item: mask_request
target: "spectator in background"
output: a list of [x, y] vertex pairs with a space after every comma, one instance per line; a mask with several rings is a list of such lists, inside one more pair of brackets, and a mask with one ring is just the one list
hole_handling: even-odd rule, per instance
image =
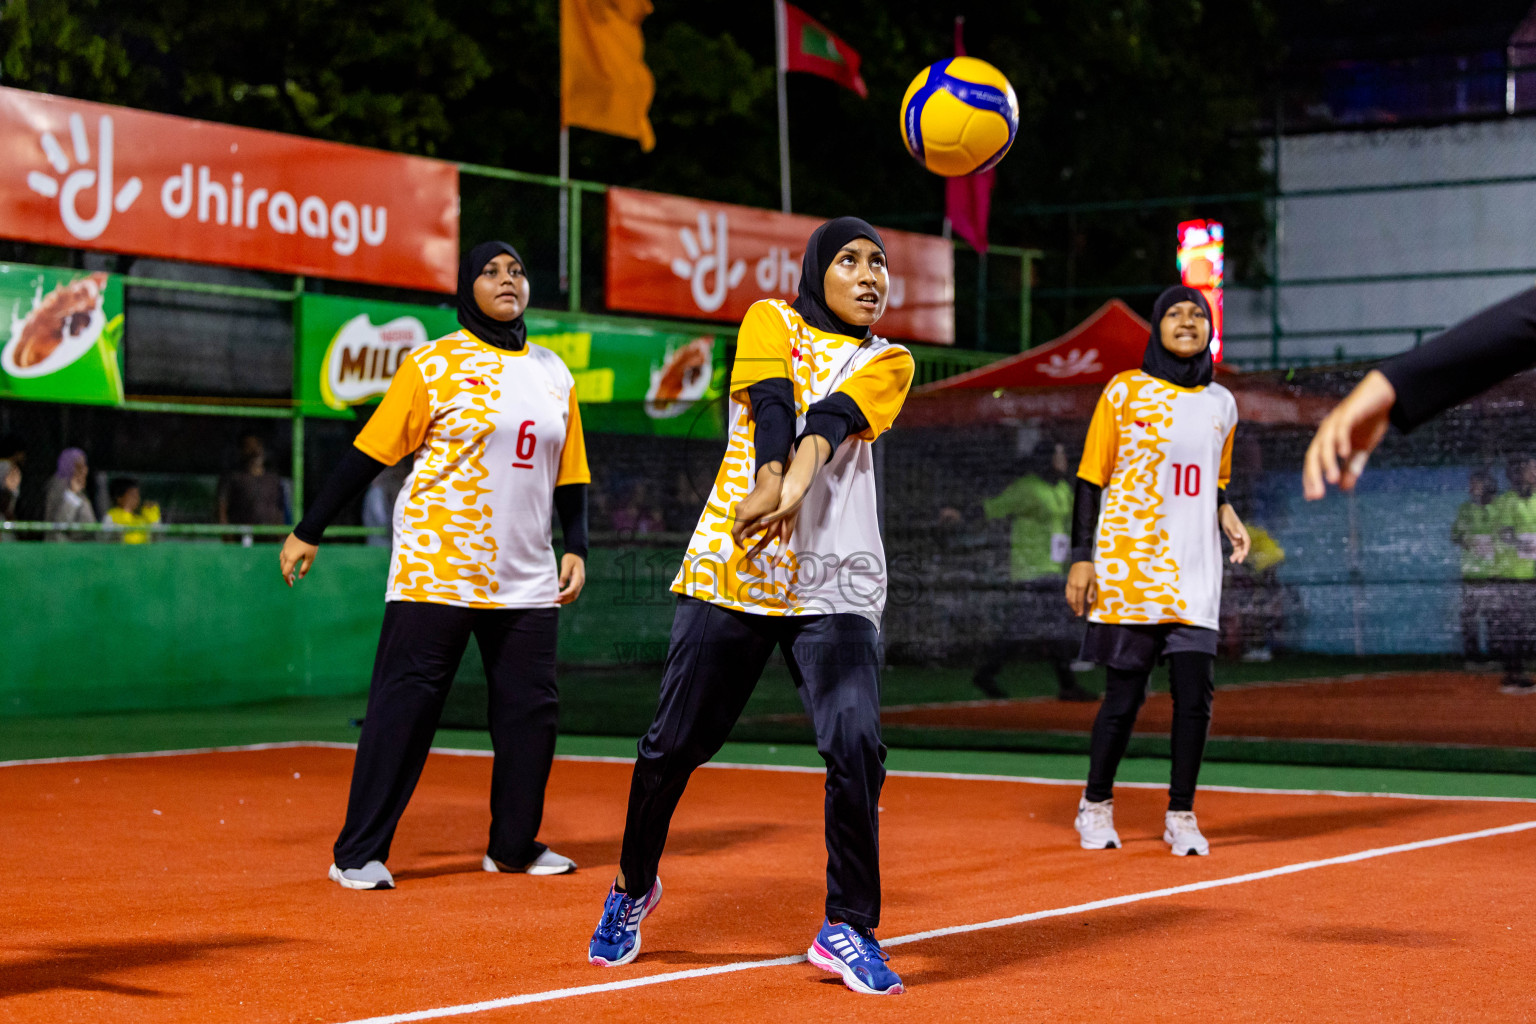
[[[16, 434], [0, 435], [0, 522], [18, 519], [17, 508], [20, 498], [22, 473], [26, 460], [26, 446]], [[0, 539], [11, 539], [11, 533], [0, 533]]]
[[985, 653], [972, 681], [983, 692], [994, 699], [1007, 696], [995, 679], [1006, 662], [1022, 653], [1047, 657], [1055, 673], [1059, 700], [1085, 702], [1098, 700], [1098, 696], [1079, 685], [1071, 666], [1082, 632], [1061, 605], [1060, 595], [1065, 589], [1065, 564], [1070, 552], [1070, 532], [1074, 493], [1064, 444], [1045, 441], [1035, 447], [1030, 472], [1011, 483], [1003, 492], [981, 504], [987, 519], [1010, 519], [1009, 593], [1000, 606], [1007, 614], [990, 632], [998, 638]]
[[1464, 657], [1469, 664], [1486, 662], [1493, 640], [1497, 585], [1493, 582], [1499, 529], [1495, 522], [1494, 504], [1499, 492], [1492, 471], [1480, 468], [1471, 474], [1469, 480], [1469, 500], [1461, 505], [1451, 529], [1452, 542], [1461, 549], [1461, 573], [1462, 583], [1460, 616]]
[[[92, 506], [83, 493], [89, 479], [89, 469], [86, 454], [82, 449], [72, 447], [64, 450], [58, 457], [55, 476], [48, 483], [45, 500], [44, 517], [47, 522], [59, 524], [96, 524], [97, 520]], [[48, 534], [48, 540], [88, 540], [88, 534], [70, 531], [55, 531]]]
[[1491, 507], [1493, 524], [1498, 529], [1493, 574], [1499, 581], [1499, 600], [1493, 622], [1497, 624], [1495, 652], [1504, 663], [1505, 675], [1500, 690], [1511, 695], [1536, 693], [1536, 684], [1525, 674], [1525, 662], [1532, 653], [1534, 629], [1531, 620], [1536, 608], [1529, 600], [1536, 578], [1536, 458], [1520, 454], [1510, 459], [1506, 469], [1511, 489], [1495, 499]]
[[219, 484], [217, 495], [217, 521], [221, 524], [264, 525], [281, 525], [288, 521], [283, 483], [280, 477], [267, 472], [265, 446], [259, 437], [249, 434], [242, 437], [238, 468], [224, 475]]
[[27, 457], [26, 445], [18, 435], [12, 434], [0, 435], [0, 459], [10, 463], [19, 470], [24, 470]]
[[362, 511], [362, 525], [366, 527], [388, 527], [391, 531], [388, 535], [370, 536], [366, 539], [367, 546], [393, 547], [394, 507], [400, 491], [413, 465], [407, 460], [402, 460], [375, 476], [364, 497]]
[[[15, 505], [20, 492], [21, 480], [21, 470], [16, 464], [7, 459], [0, 459], [0, 522], [6, 522], [15, 518]], [[10, 539], [11, 535], [8, 531], [0, 533], [0, 540]]]
[[103, 520], [103, 526], [111, 531], [124, 530], [119, 536], [110, 536], [105, 539], [119, 539], [126, 544], [143, 544], [151, 542], [152, 534], [142, 527], [160, 523], [160, 510], [156, 503], [143, 503], [138, 479], [130, 477], [118, 477], [111, 480], [108, 488], [112, 504]]

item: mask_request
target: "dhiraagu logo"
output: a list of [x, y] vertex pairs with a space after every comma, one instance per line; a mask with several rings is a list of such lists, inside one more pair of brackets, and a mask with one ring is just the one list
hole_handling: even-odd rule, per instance
[[[114, 125], [110, 115], [99, 118], [94, 162], [91, 144], [83, 117], [77, 112], [68, 117], [73, 163], [54, 133], [44, 130], [38, 141], [56, 177], [35, 169], [26, 176], [29, 188], [46, 198], [59, 200], [60, 218], [67, 231], [77, 239], [88, 241], [99, 237], [109, 224], [113, 210], [125, 213], [138, 197], [143, 187], [139, 177], [131, 177], [114, 192]], [[79, 194], [94, 187], [96, 191], [94, 209], [90, 217], [82, 216], [78, 207]]]
[[359, 314], [343, 324], [331, 341], [322, 363], [320, 379], [322, 399], [327, 407], [339, 411], [383, 395], [387, 390], [395, 372], [412, 349], [428, 340], [425, 326], [415, 317], [403, 316], [375, 326], [367, 314]]

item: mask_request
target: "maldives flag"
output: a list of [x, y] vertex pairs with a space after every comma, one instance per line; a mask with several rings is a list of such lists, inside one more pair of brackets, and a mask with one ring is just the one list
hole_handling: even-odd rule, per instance
[[846, 43], [800, 9], [781, 0], [776, 0], [780, 23], [784, 27], [778, 64], [782, 70], [807, 72], [831, 79], [855, 92], [862, 98], [867, 98], [867, 87], [859, 72], [861, 56]]

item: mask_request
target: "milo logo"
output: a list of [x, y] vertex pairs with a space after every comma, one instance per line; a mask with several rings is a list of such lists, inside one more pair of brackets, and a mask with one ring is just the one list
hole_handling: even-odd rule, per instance
[[426, 329], [420, 320], [405, 315], [376, 326], [366, 314], [359, 314], [343, 324], [331, 341], [322, 363], [321, 388], [323, 402], [330, 408], [338, 411], [383, 395], [387, 389], [396, 371], [411, 349], [428, 341]]

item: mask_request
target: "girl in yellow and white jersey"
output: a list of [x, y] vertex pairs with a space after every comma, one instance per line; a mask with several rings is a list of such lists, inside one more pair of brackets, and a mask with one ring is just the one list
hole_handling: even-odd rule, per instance
[[[414, 453], [411, 471], [396, 500], [384, 619], [343, 829], [335, 845], [330, 878], [351, 889], [392, 889], [394, 880], [385, 866], [395, 829], [419, 778], [451, 684], [471, 634], [477, 639], [485, 666], [493, 750], [490, 832], [484, 870], [563, 875], [577, 866], [536, 840], [555, 743], [558, 696], [555, 677], [557, 607], [575, 599], [582, 589], [587, 548], [587, 489], [590, 479], [573, 377], [556, 353], [528, 341], [523, 316], [530, 290], [522, 259], [506, 242], [483, 242], [461, 261], [458, 282], [458, 331], [414, 349], [401, 362], [382, 401], [283, 547], [280, 567], [288, 582], [308, 572], [325, 526], [385, 468]], [[557, 567], [551, 541], [552, 509], [561, 519], [566, 550]]]
[[1154, 305], [1151, 334], [1142, 368], [1117, 374], [1105, 387], [1092, 418], [1077, 481], [1067, 599], [1075, 613], [1089, 618], [1080, 658], [1107, 666], [1107, 689], [1093, 728], [1089, 777], [1076, 822], [1084, 849], [1116, 848], [1121, 844], [1113, 825], [1112, 785], [1156, 663], [1167, 660], [1174, 706], [1171, 779], [1164, 837], [1175, 854], [1206, 854], [1209, 848], [1196, 823], [1192, 803], [1210, 720], [1222, 577], [1221, 533], [1233, 543], [1231, 562], [1240, 563], [1249, 551], [1249, 534], [1226, 499], [1237, 410], [1232, 393], [1213, 381], [1210, 311], [1200, 291], [1180, 286], [1164, 290]]

